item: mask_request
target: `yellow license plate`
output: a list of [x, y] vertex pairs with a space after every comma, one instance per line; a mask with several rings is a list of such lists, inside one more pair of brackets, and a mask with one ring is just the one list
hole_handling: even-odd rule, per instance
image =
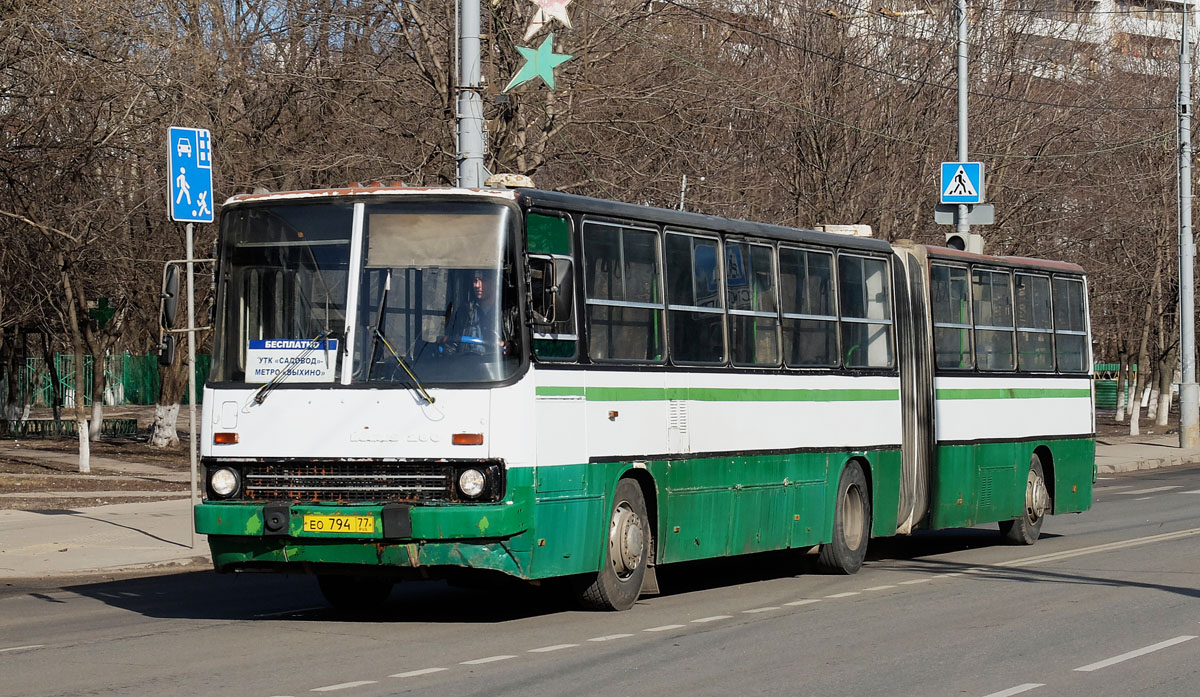
[[318, 515], [304, 515], [303, 520], [303, 532], [360, 534], [361, 533], [375, 533], [375, 520], [373, 516]]

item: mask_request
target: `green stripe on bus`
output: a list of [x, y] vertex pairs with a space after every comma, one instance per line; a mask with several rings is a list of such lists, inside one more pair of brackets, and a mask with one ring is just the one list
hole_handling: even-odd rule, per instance
[[990, 388], [986, 389], [936, 389], [936, 399], [951, 400], [974, 400], [1019, 399], [1070, 398], [1087, 398], [1091, 396], [1091, 391], [1087, 389], [1055, 388]]
[[536, 390], [537, 396], [583, 396], [590, 401], [623, 402], [646, 401], [683, 400], [715, 402], [833, 402], [862, 401], [898, 401], [899, 389], [758, 389], [702, 388], [570, 387], [540, 386]]

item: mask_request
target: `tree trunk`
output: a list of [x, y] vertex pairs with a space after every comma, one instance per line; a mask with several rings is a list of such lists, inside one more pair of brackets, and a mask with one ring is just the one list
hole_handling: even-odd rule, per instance
[[177, 419], [182, 399], [187, 387], [187, 360], [182, 351], [176, 351], [175, 361], [169, 366], [164, 366], [160, 369], [161, 377], [161, 385], [160, 394], [155, 406], [155, 416], [149, 442], [152, 446], [160, 448], [177, 447], [179, 443], [177, 427]]
[[75, 295], [69, 271], [62, 251], [56, 253], [66, 304], [68, 318], [67, 322], [75, 361], [75, 394], [74, 405], [79, 438], [79, 472], [90, 473], [90, 450], [88, 416], [84, 403], [85, 386], [84, 375], [84, 348], [75, 301]]
[[60, 387], [60, 379], [52, 346], [50, 342], [48, 333], [42, 332], [43, 341], [42, 348], [43, 360], [47, 370], [48, 378], [50, 382], [51, 402], [52, 411], [54, 420], [58, 421], [62, 419], [62, 408], [63, 402]]
[[1118, 353], [1119, 359], [1117, 404], [1116, 408], [1115, 421], [1120, 422], [1124, 421], [1129, 390], [1127, 386], [1131, 376], [1130, 356], [1125, 343], [1123, 339]]
[[1156, 420], [1158, 407], [1159, 395], [1160, 373], [1161, 359], [1156, 361], [1149, 381], [1150, 389], [1147, 413], [1147, 418], [1152, 421]]
[[1176, 348], [1172, 348], [1160, 359], [1159, 374], [1159, 402], [1156, 425], [1165, 426], [1169, 423], [1170, 406], [1172, 399], [1172, 383], [1178, 361], [1178, 352]]
[[173, 448], [179, 445], [177, 426], [177, 420], [180, 407], [180, 402], [168, 405], [156, 404], [154, 417], [149, 444], [154, 447], [161, 448]]

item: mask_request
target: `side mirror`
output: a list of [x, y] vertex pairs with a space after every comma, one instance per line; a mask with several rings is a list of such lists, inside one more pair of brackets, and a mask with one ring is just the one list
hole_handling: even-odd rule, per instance
[[544, 256], [531, 256], [529, 260], [531, 287], [533, 324], [544, 329], [548, 333], [573, 333], [573, 266], [569, 259]]
[[176, 335], [168, 333], [164, 335], [159, 347], [158, 364], [162, 366], [168, 366], [173, 364], [175, 355], [176, 345]]
[[160, 307], [161, 305], [160, 322], [163, 327], [169, 329], [174, 328], [178, 312], [179, 288], [179, 273], [178, 268], [175, 264], [167, 263], [164, 268]]

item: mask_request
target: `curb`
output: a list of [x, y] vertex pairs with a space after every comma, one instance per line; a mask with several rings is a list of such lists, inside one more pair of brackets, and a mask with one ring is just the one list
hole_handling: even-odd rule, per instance
[[1099, 474], [1108, 474], [1138, 471], [1195, 464], [1197, 461], [1195, 453], [1187, 456], [1183, 456], [1143, 459], [1131, 462], [1127, 461], [1115, 463], [1097, 463], [1096, 467]]

